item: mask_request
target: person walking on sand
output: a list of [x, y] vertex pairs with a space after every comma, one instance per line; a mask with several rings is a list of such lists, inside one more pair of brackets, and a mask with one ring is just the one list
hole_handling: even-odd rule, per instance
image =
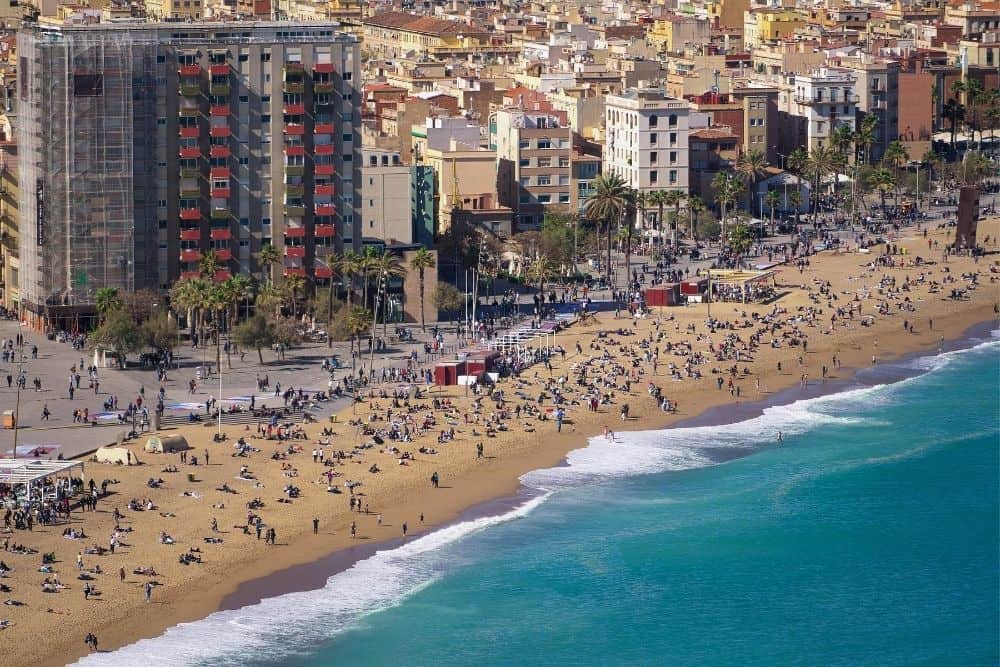
[[406, 534], [407, 536], [408, 528], [407, 523], [404, 522], [402, 525], [402, 532], [405, 538]]
[[96, 652], [98, 649], [98, 641], [96, 636], [92, 632], [88, 632], [85, 638], [85, 644], [89, 647], [91, 651]]
[[357, 533], [357, 529], [356, 522], [352, 521], [351, 528], [350, 527], [352, 539], [356, 538]]
[[124, 583], [125, 581], [126, 576], [126, 572], [124, 567], [120, 567], [119, 572], [119, 577], [121, 582]]
[[144, 586], [144, 598], [146, 603], [149, 603], [151, 600], [151, 596], [153, 588], [152, 582], [147, 581]]
[[314, 517], [312, 521], [313, 528], [313, 532], [314, 534], [318, 534], [318, 530], [319, 520], [317, 517]]

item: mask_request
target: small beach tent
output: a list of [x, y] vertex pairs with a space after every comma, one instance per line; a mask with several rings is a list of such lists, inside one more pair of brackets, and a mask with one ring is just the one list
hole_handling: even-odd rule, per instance
[[99, 463], [107, 463], [125, 465], [136, 465], [140, 462], [126, 447], [106, 446], [98, 449], [95, 453], [95, 460]]
[[184, 436], [177, 435], [171, 435], [162, 437], [152, 437], [148, 438], [145, 446], [145, 451], [156, 453], [167, 453], [183, 451], [190, 449], [190, 447]]

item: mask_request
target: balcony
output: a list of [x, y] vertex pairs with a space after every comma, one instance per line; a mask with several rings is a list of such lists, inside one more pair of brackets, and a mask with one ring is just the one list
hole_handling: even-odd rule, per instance
[[333, 254], [334, 254], [335, 250], [334, 246], [324, 245], [316, 245], [314, 248], [315, 255], [318, 257], [328, 257]]
[[330, 268], [326, 266], [316, 266], [314, 269], [314, 273], [316, 278], [321, 278], [326, 279], [332, 277], [332, 272]]
[[229, 83], [211, 83], [209, 86], [209, 94], [215, 96], [229, 96], [231, 88]]
[[323, 94], [317, 93], [314, 98], [314, 106], [318, 107], [322, 107], [331, 106], [335, 103], [332, 95]]
[[200, 278], [201, 275], [199, 271], [185, 271], [181, 273], [181, 280], [187, 280]]
[[185, 83], [181, 83], [179, 86], [179, 93], [185, 97], [196, 97], [201, 95], [201, 88], [199, 84]]
[[301, 205], [284, 205], [284, 215], [288, 217], [301, 217], [305, 215], [305, 206]]
[[290, 61], [286, 61], [283, 65], [283, 69], [285, 73], [304, 73], [305, 69], [304, 65], [300, 62]]
[[199, 208], [181, 208], [179, 216], [181, 220], [192, 221], [199, 221], [201, 218], [201, 212]]
[[223, 269], [215, 272], [212, 279], [216, 282], [223, 282], [229, 279], [232, 275], [230, 271], [225, 269]]
[[283, 92], [291, 94], [303, 94], [305, 90], [304, 82], [300, 81], [287, 81], [283, 83]]
[[201, 109], [196, 105], [192, 106], [186, 107], [183, 106], [179, 108], [178, 113], [179, 117], [184, 118], [199, 118], [201, 115]]
[[215, 158], [227, 158], [231, 156], [231, 149], [227, 146], [212, 146], [210, 149], [210, 157]]
[[225, 138], [231, 136], [231, 129], [226, 125], [222, 126], [210, 127], [210, 137]]
[[197, 228], [193, 228], [191, 229], [184, 229], [180, 230], [180, 241], [199, 241], [201, 237], [201, 230]]
[[183, 126], [179, 128], [179, 137], [184, 138], [197, 138], [200, 133], [200, 128], [197, 126], [191, 126], [183, 127]]
[[333, 155], [334, 151], [334, 147], [333, 144], [316, 144], [314, 147], [314, 151], [315, 155], [321, 156], [328, 155]]
[[200, 198], [201, 194], [200, 188], [196, 186], [192, 187], [181, 187], [180, 192], [180, 198], [183, 200], [191, 200]]
[[215, 228], [211, 229], [210, 234], [210, 238], [213, 240], [228, 240], [232, 238], [232, 234], [230, 229], [227, 227], [222, 228]]
[[189, 65], [180, 65], [178, 69], [178, 74], [183, 77], [195, 77], [200, 76], [202, 69], [199, 64], [191, 64]]
[[306, 276], [306, 272], [304, 268], [298, 267], [284, 267], [284, 276], [291, 276], [293, 275], [298, 276], [305, 278]]
[[334, 164], [315, 164], [314, 171], [315, 175], [320, 176], [330, 176], [334, 175]]
[[228, 179], [230, 176], [230, 168], [227, 166], [223, 166], [221, 167], [211, 167], [210, 174], [211, 178], [216, 179]]
[[856, 103], [857, 99], [856, 95], [850, 94], [846, 94], [842, 96], [833, 99], [827, 98], [818, 98], [799, 95], [794, 95], [793, 99], [796, 103], [804, 105], [816, 105], [845, 104]]
[[319, 196], [333, 196], [334, 192], [335, 186], [331, 184], [325, 184], [323, 185], [315, 185], [314, 190], [314, 195]]
[[228, 116], [230, 113], [230, 107], [227, 105], [214, 105], [210, 107], [210, 116]]
[[334, 225], [316, 224], [314, 228], [314, 236], [317, 238], [327, 238], [335, 236], [335, 229]]
[[332, 74], [334, 71], [334, 67], [332, 63], [317, 63], [313, 65], [313, 72], [317, 73], [321, 73]]
[[285, 226], [284, 233], [285, 237], [290, 238], [303, 238], [305, 235], [305, 228], [301, 226]]
[[305, 258], [306, 250], [304, 246], [285, 246], [285, 256], [291, 258]]
[[228, 199], [231, 195], [231, 189], [227, 187], [225, 188], [211, 188], [211, 197], [214, 199]]
[[316, 204], [314, 214], [317, 216], [331, 216], [335, 215], [335, 206], [331, 204]]
[[227, 262], [232, 260], [233, 256], [232, 251], [228, 248], [219, 248], [215, 249], [215, 253], [216, 259], [220, 262]]
[[215, 77], [220, 76], [224, 76], [228, 77], [230, 73], [230, 64], [215, 64], [210, 66], [209, 70], [211, 76]]
[[199, 178], [201, 174], [200, 169], [196, 167], [180, 167], [179, 174], [181, 178], [189, 179], [194, 178]]
[[285, 146], [284, 151], [286, 156], [305, 156], [305, 150], [304, 146], [298, 145], [296, 146]]
[[285, 174], [292, 176], [300, 176], [304, 175], [305, 168], [304, 165], [285, 164]]
[[185, 147], [179, 149], [179, 157], [183, 159], [196, 159], [201, 157], [201, 149], [198, 147]]
[[314, 128], [314, 134], [331, 135], [334, 133], [334, 123], [315, 123]]
[[285, 191], [288, 196], [295, 197], [300, 197], [304, 196], [305, 190], [304, 185], [298, 184], [296, 185], [286, 185]]
[[305, 133], [305, 126], [302, 124], [293, 123], [289, 123], [284, 126], [284, 134], [291, 136], [303, 136]]
[[333, 83], [329, 82], [314, 82], [313, 89], [315, 94], [332, 94], [334, 91], [334, 87]]
[[215, 220], [225, 220], [229, 219], [230, 215], [230, 211], [226, 208], [213, 208], [210, 213], [210, 217]]
[[200, 250], [196, 249], [188, 249], [186, 250], [181, 250], [179, 258], [181, 262], [191, 263], [192, 262], [199, 262], [202, 258], [202, 254]]
[[289, 103], [283, 105], [283, 113], [290, 115], [296, 115], [300, 116], [305, 114], [305, 108], [304, 104], [298, 103]]

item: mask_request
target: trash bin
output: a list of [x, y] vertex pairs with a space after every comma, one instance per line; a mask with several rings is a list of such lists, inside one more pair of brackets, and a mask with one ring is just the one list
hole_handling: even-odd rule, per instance
[[329, 422], [332, 424], [337, 422], [337, 414], [333, 414], [329, 416]]
[[4, 410], [2, 417], [2, 425], [4, 429], [15, 429], [15, 421], [14, 414], [13, 410]]

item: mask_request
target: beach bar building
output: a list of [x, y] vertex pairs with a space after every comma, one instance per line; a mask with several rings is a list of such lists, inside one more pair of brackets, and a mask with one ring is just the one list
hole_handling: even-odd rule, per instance
[[84, 468], [84, 462], [79, 460], [62, 460], [18, 459], [0, 459], [0, 486], [4, 491], [5, 498], [12, 496], [17, 502], [27, 505], [34, 501], [51, 500], [58, 500], [72, 493], [71, 470], [78, 468], [81, 475]]
[[765, 300], [774, 296], [775, 291], [777, 270], [772, 269], [759, 271], [741, 270], [712, 270], [710, 276], [710, 288], [712, 301], [738, 301], [742, 303]]

